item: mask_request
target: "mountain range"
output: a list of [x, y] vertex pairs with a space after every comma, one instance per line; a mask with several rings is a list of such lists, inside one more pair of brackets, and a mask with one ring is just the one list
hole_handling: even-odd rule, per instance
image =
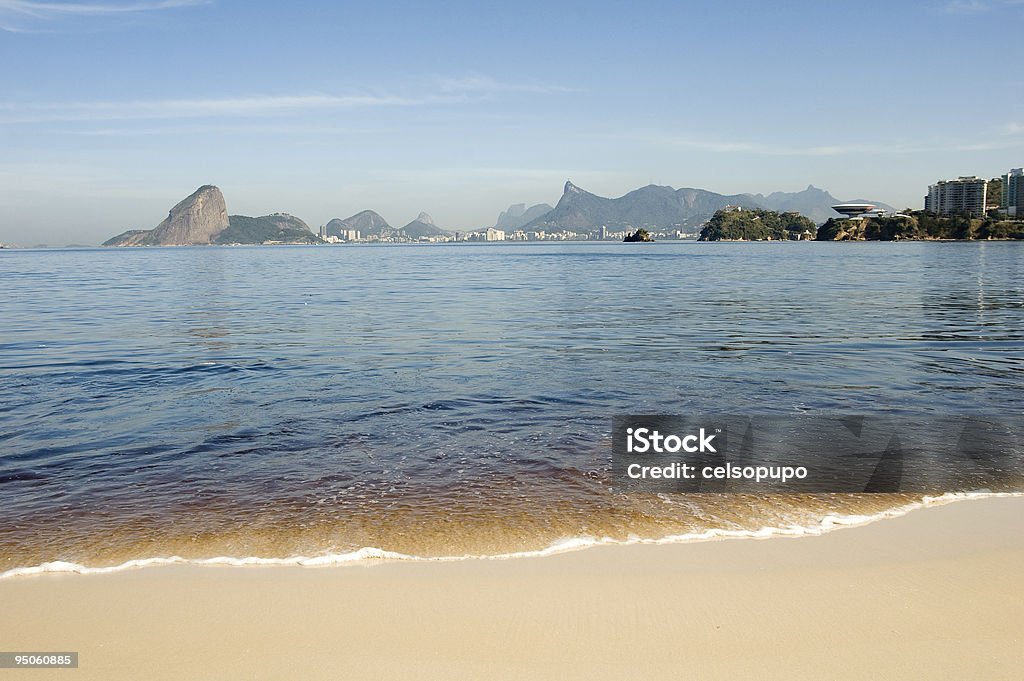
[[[799, 213], [819, 224], [839, 215], [830, 207], [841, 202], [826, 191], [811, 185], [801, 192], [786, 193], [722, 195], [702, 189], [647, 185], [617, 198], [605, 198], [589, 192], [568, 181], [556, 206], [515, 204], [499, 214], [495, 227], [504, 230], [593, 232], [603, 226], [615, 230], [643, 228], [654, 229], [692, 229], [706, 222], [717, 210], [729, 206]], [[174, 206], [160, 224], [149, 230], [129, 230], [106, 241], [105, 246], [294, 243], [316, 243], [320, 241], [305, 222], [292, 215], [276, 213], [260, 217], [228, 215], [222, 191], [212, 185], [204, 185]], [[326, 224], [327, 235], [340, 236], [343, 230], [358, 230], [362, 237], [402, 237], [415, 240], [425, 237], [447, 236], [453, 233], [436, 225], [429, 214], [422, 212], [415, 219], [397, 230], [373, 210], [365, 210], [345, 219], [334, 218]], [[854, 200], [870, 203], [891, 211], [892, 207], [877, 201]]]
[[[768, 195], [756, 194], [723, 195], [705, 190], [692, 188], [675, 189], [668, 186], [648, 185], [613, 199], [597, 196], [569, 182], [565, 184], [562, 197], [552, 210], [538, 216], [522, 225], [522, 229], [530, 230], [590, 232], [603, 226], [615, 230], [644, 227], [650, 229], [693, 228], [705, 222], [718, 210], [728, 206], [798, 212], [818, 223], [839, 215], [830, 207], [841, 202], [829, 193], [811, 185], [801, 192], [776, 192]], [[889, 210], [893, 208], [879, 202], [870, 202]]]
[[447, 235], [449, 232], [437, 226], [429, 214], [421, 212], [417, 218], [400, 228], [394, 228], [379, 214], [371, 210], [365, 210], [345, 219], [335, 218], [326, 223], [326, 231], [328, 236], [342, 237], [342, 230], [357, 230], [361, 237], [390, 237], [403, 236], [410, 239], [418, 239], [422, 237]]

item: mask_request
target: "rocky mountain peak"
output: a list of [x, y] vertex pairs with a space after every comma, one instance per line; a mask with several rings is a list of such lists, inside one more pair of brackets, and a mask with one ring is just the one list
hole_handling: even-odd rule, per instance
[[211, 244], [219, 234], [230, 225], [223, 195], [218, 187], [211, 185], [203, 185], [192, 194], [181, 201], [170, 210], [167, 218], [158, 225], [153, 231], [154, 240], [161, 245]]
[[229, 219], [224, 198], [219, 188], [213, 185], [203, 185], [172, 208], [165, 219], [152, 230], [133, 230], [108, 240], [104, 245], [189, 245], [214, 243], [218, 236], [229, 227]]

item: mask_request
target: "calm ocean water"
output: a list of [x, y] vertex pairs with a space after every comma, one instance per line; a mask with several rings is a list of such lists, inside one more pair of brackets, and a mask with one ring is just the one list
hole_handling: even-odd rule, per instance
[[532, 551], [578, 537], [649, 538], [714, 529], [740, 530], [820, 523], [824, 515], [872, 513], [913, 501], [906, 497], [868, 496], [626, 498], [608, 491], [611, 417], [627, 413], [823, 413], [854, 410], [949, 415], [977, 412], [1022, 414], [1024, 405], [1024, 245], [1016, 243], [690, 243], [654, 244], [528, 244], [377, 247], [261, 247], [0, 251], [0, 571], [58, 560], [100, 567], [131, 559], [176, 555], [188, 558], [322, 556], [370, 547], [423, 557]]

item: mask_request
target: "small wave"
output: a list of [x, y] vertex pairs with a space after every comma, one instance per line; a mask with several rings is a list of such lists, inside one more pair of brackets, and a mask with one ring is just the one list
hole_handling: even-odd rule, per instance
[[881, 520], [903, 516], [915, 510], [954, 502], [997, 497], [1024, 497], [1024, 493], [971, 492], [967, 493], [948, 493], [935, 497], [926, 496], [921, 500], [868, 515], [826, 515], [816, 524], [808, 526], [763, 527], [757, 530], [732, 530], [713, 528], [704, 531], [651, 538], [632, 537], [624, 540], [607, 537], [572, 537], [559, 540], [542, 549], [489, 555], [419, 556], [389, 551], [375, 547], [365, 547], [346, 553], [334, 553], [317, 556], [297, 556], [277, 558], [223, 556], [199, 559], [190, 559], [177, 556], [133, 559], [114, 566], [92, 567], [65, 561], [52, 561], [35, 566], [14, 568], [0, 574], [0, 579], [52, 573], [103, 574], [144, 567], [180, 565], [243, 567], [295, 566], [306, 567], [322, 567], [358, 564], [374, 561], [449, 562], [469, 560], [506, 560], [524, 558], [538, 558], [601, 546], [618, 545], [657, 545], [691, 543], [730, 539], [764, 539], [774, 537], [818, 536], [839, 529], [865, 525]]

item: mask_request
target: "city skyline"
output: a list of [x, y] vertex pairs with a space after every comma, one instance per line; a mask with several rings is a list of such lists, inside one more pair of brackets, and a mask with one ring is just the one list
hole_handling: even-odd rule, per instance
[[[487, 227], [509, 203], [556, 203], [566, 178], [597, 195], [616, 197], [647, 183], [700, 188], [724, 194], [798, 191], [813, 183], [842, 200], [864, 198], [920, 209], [929, 184], [964, 175], [993, 178], [1022, 165], [1024, 153], [1021, 86], [997, 62], [1016, 45], [997, 28], [1024, 18], [1024, 4], [1011, 0], [856, 4], [799, 2], [771, 8], [755, 3], [562, 3], [556, 10], [533, 2], [488, 9], [457, 1], [436, 8], [402, 3], [351, 8], [316, 1], [289, 8], [263, 2], [197, 1], [59, 3], [0, 0], [0, 59], [8, 66], [0, 80], [0, 241], [20, 243], [96, 243], [127, 228], [153, 228], [173, 202], [206, 182], [219, 185], [229, 197], [232, 214], [261, 215], [281, 210], [298, 216], [314, 227], [371, 208], [399, 225], [426, 210], [447, 230]], [[937, 87], [935, 74], [965, 86]]]

